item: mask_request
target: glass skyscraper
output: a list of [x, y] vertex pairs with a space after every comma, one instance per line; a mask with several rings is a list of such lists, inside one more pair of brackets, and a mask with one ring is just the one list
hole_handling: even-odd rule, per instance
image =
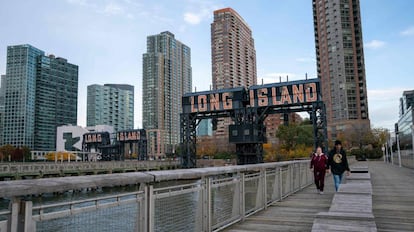
[[78, 77], [78, 66], [70, 64], [63, 58], [56, 58], [52, 55], [47, 57], [44, 52], [30, 45], [25, 45], [8, 46], [7, 51], [7, 61], [4, 97], [3, 143], [12, 145], [16, 147], [26, 146], [34, 150], [55, 150], [56, 132], [57, 126], [68, 124], [76, 124], [77, 120], [77, 99]]
[[36, 84], [35, 131], [34, 147], [38, 150], [55, 150], [56, 146], [56, 131], [58, 126], [69, 124], [76, 125], [77, 123], [77, 106], [78, 84], [78, 66], [68, 63], [66, 59], [51, 55], [49, 56], [39, 56], [38, 59], [37, 77]]
[[156, 35], [147, 36], [147, 51], [143, 56], [143, 93], [142, 97], [143, 105], [143, 128], [147, 130], [148, 148], [149, 157], [158, 157], [163, 156], [168, 153], [173, 153], [176, 145], [180, 143], [180, 114], [182, 111], [182, 98], [183, 94], [191, 91], [192, 81], [191, 54], [190, 48], [176, 39], [174, 35], [170, 32], [166, 31]]
[[134, 86], [125, 84], [112, 84], [98, 85], [96, 84], [87, 86], [87, 126], [106, 125], [113, 126], [115, 131], [134, 129]]

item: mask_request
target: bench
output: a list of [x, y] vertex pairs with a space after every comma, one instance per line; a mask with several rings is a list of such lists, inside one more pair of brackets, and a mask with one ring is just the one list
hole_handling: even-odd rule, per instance
[[324, 231], [369, 231], [376, 232], [377, 230], [374, 216], [372, 212], [372, 192], [371, 177], [367, 166], [359, 166], [351, 168], [351, 175], [346, 178], [346, 182], [341, 184], [338, 190], [334, 195], [330, 208], [328, 212], [319, 212], [314, 220], [312, 230], [313, 232]]

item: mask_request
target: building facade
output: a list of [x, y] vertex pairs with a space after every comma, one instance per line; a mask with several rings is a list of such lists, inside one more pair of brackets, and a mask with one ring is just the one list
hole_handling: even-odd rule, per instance
[[[251, 29], [241, 16], [237, 12], [231, 8], [225, 8], [214, 11], [214, 20], [211, 24], [211, 42], [212, 64], [212, 84], [214, 90], [220, 89], [233, 88], [242, 86], [247, 88], [258, 83], [257, 82], [256, 53]], [[231, 122], [231, 119], [227, 118], [218, 120], [214, 131], [214, 135], [219, 145], [219, 150], [227, 151], [232, 149], [228, 142], [228, 126]]]
[[211, 41], [212, 63], [212, 82], [214, 90], [219, 89], [231, 88], [243, 86], [248, 87], [257, 83], [256, 56], [254, 41], [250, 27], [236, 11], [230, 8], [226, 8], [214, 11], [214, 20], [211, 26]]
[[312, 0], [313, 8], [315, 41], [318, 79], [321, 78], [322, 98], [325, 103], [327, 112], [328, 137], [334, 139], [347, 130], [365, 130], [370, 128], [370, 122], [369, 118], [365, 69], [362, 32], [359, 0]]
[[411, 91], [405, 91], [404, 90], [403, 95], [400, 99], [399, 112], [399, 116], [402, 117], [407, 111], [410, 107], [414, 108], [414, 90], [409, 90]]
[[70, 64], [63, 58], [56, 58], [52, 56], [47, 57], [43, 51], [28, 44], [24, 45], [8, 46], [7, 51], [7, 61], [4, 97], [3, 143], [4, 144], [10, 144], [16, 147], [21, 147], [26, 146], [34, 150], [54, 150], [56, 145], [55, 142], [57, 126], [72, 123], [76, 124], [77, 118], [77, 99], [78, 77], [78, 66]]
[[6, 89], [5, 85], [6, 79], [6, 75], [1, 75], [1, 79], [0, 94], [0, 144], [4, 144], [3, 139], [3, 124], [4, 116], [5, 98], [5, 89]]
[[404, 91], [403, 95], [400, 99], [400, 113], [398, 122], [396, 124], [395, 132], [399, 139], [398, 139], [402, 162], [402, 165], [412, 168], [414, 164], [414, 146], [413, 148], [414, 140], [414, 89], [409, 91]]
[[68, 63], [66, 59], [50, 55], [48, 56], [40, 56], [37, 58], [38, 66], [37, 70], [36, 87], [35, 113], [34, 146], [36, 150], [54, 150], [56, 147], [55, 139], [50, 138], [56, 138], [56, 130], [58, 126], [77, 123], [77, 107], [78, 85], [78, 66]]
[[113, 126], [115, 131], [134, 129], [134, 86], [122, 84], [111, 84], [99, 85], [95, 84], [87, 86], [87, 126], [106, 125]]
[[56, 151], [83, 151], [82, 143], [83, 145], [83, 135], [87, 133], [96, 132], [107, 132], [112, 135], [111, 139], [113, 139], [114, 129], [112, 126], [104, 125], [98, 125], [91, 127], [85, 127], [69, 125], [63, 125], [57, 127], [56, 145]]
[[191, 92], [192, 81], [191, 52], [190, 48], [181, 42], [175, 39], [175, 35], [168, 31], [155, 35], [147, 36], [147, 51], [143, 56], [143, 93], [142, 97], [143, 105], [143, 129], [147, 130], [148, 150], [148, 155], [153, 158], [157, 158], [168, 154], [175, 153], [175, 147], [180, 143], [180, 114], [182, 111], [182, 97], [184, 93]]
[[196, 135], [199, 136], [212, 136], [212, 120], [210, 119], [204, 119], [200, 121], [196, 129]]

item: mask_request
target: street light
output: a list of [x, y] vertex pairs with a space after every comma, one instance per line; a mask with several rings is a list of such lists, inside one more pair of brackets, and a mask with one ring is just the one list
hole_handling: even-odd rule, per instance
[[[381, 150], [382, 149], [384, 160], [384, 164], [386, 161], [385, 147], [383, 143]], [[414, 137], [413, 136], [413, 138], [414, 138]]]
[[399, 167], [401, 167], [401, 154], [400, 149], [399, 136], [398, 123], [395, 123], [395, 128], [396, 140], [398, 153]]
[[414, 123], [412, 126], [411, 124], [412, 134], [412, 145], [413, 155], [412, 153], [413, 161], [413, 167], [414, 165]]

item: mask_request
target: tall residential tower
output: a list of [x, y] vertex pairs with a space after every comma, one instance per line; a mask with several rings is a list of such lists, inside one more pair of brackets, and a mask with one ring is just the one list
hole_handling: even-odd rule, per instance
[[77, 123], [77, 101], [78, 79], [78, 66], [69, 63], [63, 58], [56, 58], [52, 55], [46, 57], [44, 52], [30, 45], [7, 46], [7, 61], [4, 99], [3, 143], [12, 145], [16, 147], [26, 146], [33, 150], [55, 150], [56, 132], [57, 126]]
[[358, 131], [362, 131], [370, 128], [370, 122], [368, 112], [367, 92], [364, 59], [362, 31], [359, 0], [312, 0], [313, 6], [314, 26], [316, 53], [318, 78], [321, 78], [322, 94], [322, 98], [325, 103], [327, 113], [328, 135], [331, 139], [335, 139], [348, 130]]
[[212, 62], [212, 81], [214, 90], [219, 89], [238, 87], [242, 86], [247, 87], [257, 84], [256, 55], [251, 29], [239, 14], [234, 10], [230, 8], [225, 8], [214, 11], [214, 20], [211, 26], [211, 40]]
[[111, 84], [99, 85], [96, 84], [87, 86], [87, 126], [108, 125], [113, 127], [115, 131], [134, 129], [134, 86], [123, 84]]
[[[214, 11], [214, 20], [211, 26], [211, 41], [212, 63], [212, 82], [214, 90], [238, 87], [242, 86], [246, 88], [257, 84], [256, 53], [251, 29], [241, 16], [237, 12], [231, 8], [225, 8]], [[229, 150], [228, 137], [228, 126], [232, 120], [227, 119], [219, 119], [214, 134], [217, 140], [218, 150]]]
[[143, 93], [142, 97], [143, 105], [143, 128], [147, 130], [148, 148], [148, 153], [150, 157], [158, 157], [175, 152], [175, 146], [179, 144], [180, 140], [180, 114], [182, 111], [182, 95], [191, 91], [192, 81], [191, 54], [190, 48], [181, 42], [175, 39], [175, 35], [167, 31], [156, 35], [147, 36], [147, 51], [143, 56]]

